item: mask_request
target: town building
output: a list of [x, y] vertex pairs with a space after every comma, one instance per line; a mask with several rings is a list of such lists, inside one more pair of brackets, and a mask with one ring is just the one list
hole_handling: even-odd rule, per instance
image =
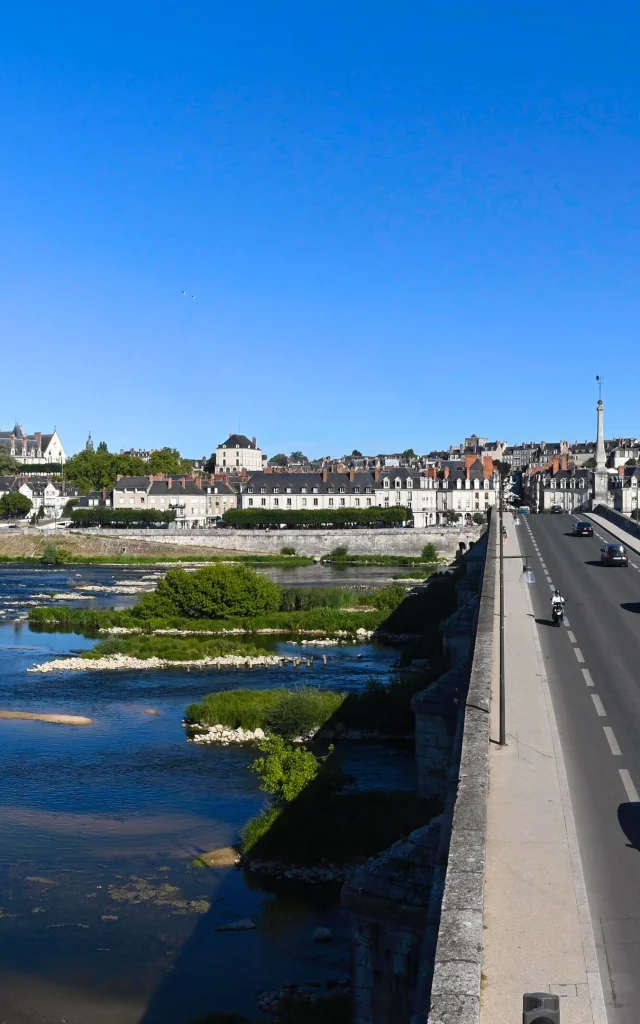
[[216, 448], [216, 470], [236, 474], [244, 470], [248, 472], [258, 472], [266, 468], [267, 457], [257, 445], [256, 436], [250, 439], [243, 435], [237, 434], [231, 434], [226, 441]]
[[497, 478], [492, 460], [483, 461], [470, 457], [466, 463], [438, 471], [430, 470], [426, 474], [399, 467], [386, 470], [333, 472], [327, 469], [311, 474], [265, 472], [251, 475], [240, 487], [238, 507], [281, 511], [355, 509], [402, 506], [411, 510], [414, 527], [421, 528], [447, 521], [452, 513], [460, 516], [486, 513], [496, 502]]
[[111, 504], [114, 509], [149, 509], [175, 512], [177, 528], [201, 528], [214, 525], [228, 509], [237, 507], [237, 493], [234, 487], [224, 480], [184, 476], [164, 476], [159, 474], [154, 476], [119, 477], [106, 504]]
[[44, 434], [39, 432], [29, 435], [24, 433], [21, 426], [17, 422], [12, 431], [0, 431], [0, 450], [6, 455], [10, 456], [23, 465], [33, 465], [64, 464], [67, 458], [65, 450], [55, 428], [52, 434]]
[[53, 520], [61, 518], [64, 509], [68, 501], [79, 497], [79, 491], [74, 485], [63, 481], [54, 481], [43, 475], [29, 475], [0, 476], [0, 497], [7, 493], [17, 492], [21, 493], [31, 501], [32, 507], [27, 517], [40, 514], [42, 509], [42, 517]]
[[560, 507], [566, 512], [590, 511], [593, 499], [594, 475], [592, 470], [581, 468], [568, 464], [568, 457], [554, 458], [547, 467], [534, 467], [523, 475], [523, 491], [527, 501], [539, 512], [548, 512], [553, 506]]

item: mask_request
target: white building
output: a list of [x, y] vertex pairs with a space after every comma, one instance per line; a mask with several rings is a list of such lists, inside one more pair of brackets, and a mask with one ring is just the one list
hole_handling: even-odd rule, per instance
[[243, 435], [233, 434], [224, 442], [216, 448], [216, 472], [227, 470], [231, 473], [240, 473], [244, 470], [250, 473], [263, 471], [267, 464], [267, 456], [257, 445], [256, 437], [250, 439]]
[[18, 492], [22, 494], [32, 502], [32, 507], [27, 518], [43, 509], [44, 517], [48, 519], [59, 519], [68, 501], [79, 496], [79, 491], [75, 486], [67, 482], [53, 481], [43, 476], [6, 476], [0, 478], [0, 497], [7, 493]]
[[211, 481], [200, 478], [139, 476], [141, 477], [121, 477], [114, 486], [109, 504], [115, 509], [149, 509], [175, 512], [177, 527], [182, 528], [200, 528], [213, 525], [228, 509], [237, 507], [237, 493], [231, 485], [223, 481]]
[[55, 428], [52, 434], [45, 434], [37, 432], [32, 435], [25, 435], [20, 425], [16, 424], [12, 431], [0, 431], [0, 447], [5, 455], [9, 455], [21, 464], [25, 465], [63, 464], [68, 458]]

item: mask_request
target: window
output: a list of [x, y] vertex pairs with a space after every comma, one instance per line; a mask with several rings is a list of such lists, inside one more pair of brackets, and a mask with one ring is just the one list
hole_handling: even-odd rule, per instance
[[314, 498], [313, 500], [313, 504], [314, 506], [318, 506], [319, 502], [319, 500], [318, 498]]
[[390, 486], [388, 477], [387, 479], [386, 477], [383, 482], [383, 486], [386, 488], [388, 488]]
[[345, 506], [346, 502], [346, 499], [344, 498], [340, 498], [340, 504], [341, 506]]
[[124, 505], [125, 501], [125, 499], [124, 498], [120, 498], [119, 501], [121, 505]]
[[153, 497], [150, 498], [150, 503], [153, 504], [155, 504], [156, 499]]
[[247, 493], [253, 493], [253, 486], [252, 488], [251, 486], [247, 488]]
[[307, 504], [307, 500], [306, 498], [302, 498], [302, 506], [306, 506]]
[[345, 489], [346, 490], [344, 486], [340, 486], [342, 487], [339, 487], [339, 493], [345, 493]]
[[132, 505], [134, 504], [134, 498], [130, 498], [129, 500], [129, 504]]
[[412, 478], [407, 478], [406, 484], [407, 488], [412, 488], [413, 486], [413, 482]]
[[389, 507], [389, 498], [387, 497], [385, 497], [384, 502], [385, 506]]
[[333, 493], [334, 491], [334, 490], [333, 486], [329, 486], [327, 490], [328, 493]]
[[300, 491], [302, 494], [306, 494], [307, 492], [307, 488], [305, 487], [301, 487]]
[[261, 500], [261, 505], [264, 506], [266, 505], [266, 500], [267, 499], [263, 498]]
[[312, 493], [317, 494], [318, 492], [318, 487], [316, 486], [315, 485], [312, 489]]
[[266, 493], [266, 489], [263, 485], [260, 489], [260, 493]]
[[278, 507], [279, 505], [279, 499], [274, 497], [273, 502], [274, 507]]
[[370, 498], [366, 498], [367, 506], [371, 506], [372, 504], [372, 499]]
[[279, 493], [279, 487], [273, 487], [272, 489], [272, 493]]
[[395, 486], [396, 488], [400, 488], [402, 487], [402, 483], [400, 479], [398, 478], [396, 478], [395, 482]]
[[366, 487], [365, 489], [365, 493], [370, 494], [372, 493], [372, 488], [370, 487]]
[[360, 487], [358, 486], [354, 486], [352, 489], [353, 493], [359, 493], [360, 491]]
[[329, 506], [333, 506], [334, 502], [334, 500], [333, 498], [329, 498], [328, 503]]
[[292, 492], [292, 488], [290, 487], [286, 487], [285, 491], [287, 492], [285, 493], [291, 494]]
[[249, 498], [248, 500], [248, 504], [249, 506], [253, 506], [253, 498]]
[[291, 506], [292, 504], [292, 500], [291, 498], [287, 498], [286, 501], [287, 506]]
[[355, 500], [355, 506], [358, 507], [360, 506], [360, 500], [361, 499], [357, 498]]

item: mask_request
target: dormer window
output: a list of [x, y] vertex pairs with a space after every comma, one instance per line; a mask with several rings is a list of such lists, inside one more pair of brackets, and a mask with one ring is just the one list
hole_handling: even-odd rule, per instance
[[327, 490], [329, 494], [330, 493], [334, 493], [334, 488], [333, 486], [329, 486]]
[[260, 493], [264, 494], [265, 492], [266, 494], [266, 487], [262, 486], [261, 488], [260, 486]]
[[372, 493], [373, 489], [370, 487], [366, 487], [365, 489], [365, 493], [370, 494]]
[[400, 479], [398, 478], [396, 478], [395, 482], [395, 486], [397, 489], [402, 487], [402, 483]]
[[411, 478], [407, 478], [406, 484], [407, 488], [409, 488], [413, 487], [413, 479]]
[[247, 489], [248, 494], [249, 493], [253, 493], [253, 487], [249, 486]]
[[306, 494], [307, 492], [307, 488], [305, 487], [301, 487], [301, 492], [302, 494]]
[[318, 492], [318, 487], [316, 486], [315, 485], [312, 489], [312, 493], [315, 494], [319, 493]]
[[387, 478], [385, 478], [383, 482], [383, 486], [386, 488], [389, 488], [390, 484], [389, 483], [389, 479]]
[[343, 486], [339, 487], [339, 493], [345, 493], [345, 488], [346, 487]]
[[279, 493], [279, 487], [273, 487], [272, 489], [272, 493]]
[[240, 446], [237, 444], [236, 445], [236, 449], [239, 449]]
[[353, 489], [353, 493], [360, 493], [360, 487], [358, 486], [354, 486]]

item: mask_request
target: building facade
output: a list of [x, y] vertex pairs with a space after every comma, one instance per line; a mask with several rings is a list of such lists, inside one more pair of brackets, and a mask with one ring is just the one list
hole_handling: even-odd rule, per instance
[[200, 477], [167, 477], [157, 476], [119, 477], [106, 504], [110, 504], [115, 509], [149, 509], [175, 512], [177, 528], [202, 528], [215, 525], [228, 509], [237, 507], [237, 491], [228, 482], [220, 480], [207, 480]]
[[25, 434], [20, 425], [16, 424], [12, 431], [0, 431], [0, 449], [6, 455], [10, 456], [23, 465], [33, 465], [64, 464], [68, 458], [55, 428], [52, 434], [45, 434], [38, 432], [31, 435]]
[[232, 434], [216, 450], [216, 471], [227, 471], [233, 474], [239, 474], [244, 470], [250, 473], [262, 471], [266, 467], [267, 457], [257, 445], [256, 437], [250, 439], [243, 435]]

